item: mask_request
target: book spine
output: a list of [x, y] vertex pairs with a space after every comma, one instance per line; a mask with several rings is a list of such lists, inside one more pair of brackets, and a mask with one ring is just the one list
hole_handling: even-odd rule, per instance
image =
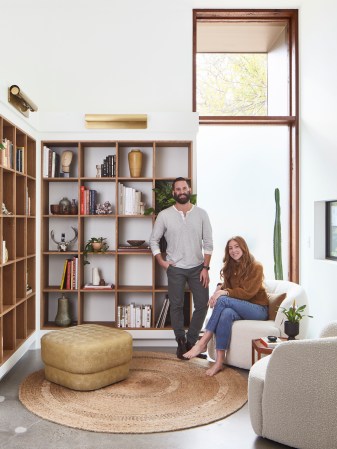
[[80, 215], [84, 215], [84, 202], [85, 190], [85, 186], [81, 186], [80, 189]]
[[66, 280], [66, 289], [69, 290], [71, 289], [71, 260], [67, 259], [67, 263]]
[[67, 261], [68, 263], [67, 258], [64, 263], [63, 271], [61, 280], [60, 287], [61, 290], [64, 289], [65, 281], [67, 266]]

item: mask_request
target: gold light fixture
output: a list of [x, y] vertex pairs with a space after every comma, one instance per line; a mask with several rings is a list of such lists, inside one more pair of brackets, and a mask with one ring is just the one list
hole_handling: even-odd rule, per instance
[[147, 114], [85, 114], [85, 122], [86, 128], [93, 129], [147, 129]]
[[29, 116], [29, 111], [30, 111], [34, 112], [38, 110], [38, 108], [36, 104], [25, 94], [22, 91], [17, 85], [13, 85], [8, 88], [8, 101], [18, 110], [24, 115], [27, 117]]

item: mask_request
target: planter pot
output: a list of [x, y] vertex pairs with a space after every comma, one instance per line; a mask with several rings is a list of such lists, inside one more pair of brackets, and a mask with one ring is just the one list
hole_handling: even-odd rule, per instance
[[294, 340], [295, 338], [299, 333], [299, 322], [295, 322], [285, 321], [284, 326], [284, 331], [287, 336], [288, 334], [288, 340]]
[[133, 150], [128, 153], [128, 159], [130, 174], [131, 177], [139, 177], [141, 176], [142, 162], [142, 152], [139, 150]]
[[101, 250], [102, 248], [102, 242], [93, 242], [92, 245], [93, 251], [97, 252]]

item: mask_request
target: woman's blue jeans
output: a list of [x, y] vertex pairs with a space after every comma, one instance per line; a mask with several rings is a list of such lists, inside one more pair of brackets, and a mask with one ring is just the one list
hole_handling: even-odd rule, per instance
[[264, 306], [251, 303], [249, 301], [232, 298], [228, 296], [220, 296], [217, 301], [211, 316], [205, 329], [215, 334], [216, 338], [216, 350], [227, 350], [229, 346], [230, 342], [233, 322], [237, 320], [264, 320], [268, 319], [268, 306]]

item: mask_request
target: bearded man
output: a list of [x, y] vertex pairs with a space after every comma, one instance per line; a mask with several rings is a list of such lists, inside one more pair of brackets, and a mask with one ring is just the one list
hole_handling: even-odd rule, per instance
[[[166, 270], [168, 279], [168, 293], [170, 305], [170, 313], [171, 323], [178, 345], [176, 354], [178, 358], [185, 360], [183, 354], [195, 345], [198, 338], [208, 309], [209, 289], [209, 275], [210, 261], [213, 249], [212, 230], [209, 218], [205, 210], [193, 205], [190, 201], [191, 189], [189, 182], [185, 178], [179, 177], [174, 180], [172, 186], [172, 194], [176, 204], [160, 212], [156, 219], [150, 239], [150, 246], [158, 264]], [[193, 295], [194, 308], [191, 320], [186, 335], [184, 325], [184, 312], [185, 289], [186, 281]], [[160, 252], [159, 241], [163, 235], [167, 242], [166, 257]]]

